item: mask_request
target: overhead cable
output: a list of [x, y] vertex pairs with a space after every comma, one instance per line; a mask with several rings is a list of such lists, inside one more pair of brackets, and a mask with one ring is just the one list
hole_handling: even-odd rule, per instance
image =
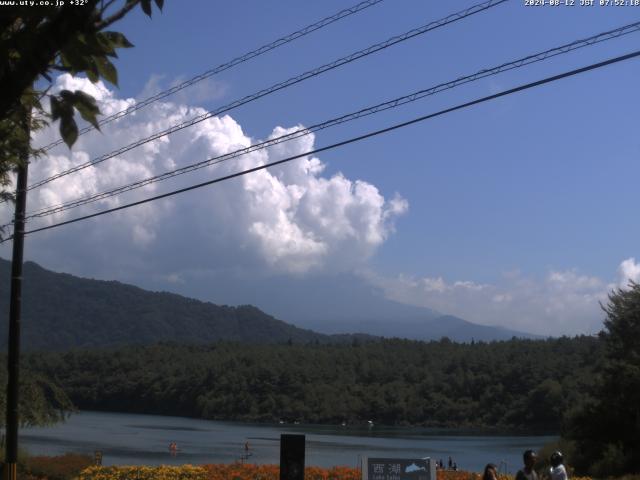
[[640, 31], [640, 21], [621, 27], [527, 56], [490, 68], [484, 69], [470, 75], [463, 76], [449, 82], [443, 83], [400, 97], [304, 128], [221, 155], [188, 165], [102, 192], [56, 205], [45, 206], [40, 209], [27, 214], [26, 219], [33, 219], [47, 216], [85, 205], [200, 169], [226, 161], [322, 130], [386, 110], [395, 108], [441, 92], [465, 84], [538, 62], [585, 47], [594, 45], [617, 37]]
[[[59, 227], [155, 201], [228, 180], [304, 157], [337, 148], [383, 134], [459, 110], [490, 101], [509, 95], [593, 70], [624, 61], [640, 56], [640, 49], [631, 53], [613, 58], [536, 81], [525, 84], [468, 102], [391, 126], [306, 152], [221, 177], [145, 199], [65, 221], [26, 231], [25, 234], [31, 234]], [[13, 237], [9, 237], [0, 243], [7, 241]]]
[[390, 47], [399, 43], [489, 9], [509, 0], [489, 0], [427, 24], [390, 38], [383, 42], [376, 44], [304, 73], [273, 85], [269, 87], [230, 103], [213, 111], [210, 111], [130, 144], [74, 167], [36, 182], [28, 187], [29, 190], [39, 187], [57, 179], [103, 162], [138, 147], [196, 124], [208, 119], [225, 113], [233, 109], [331, 70]]
[[[262, 46], [204, 72], [168, 89], [151, 96], [125, 109], [105, 117], [99, 121], [99, 127], [119, 119], [161, 99], [165, 98], [215, 75], [280, 47], [342, 19], [364, 10], [383, 1], [384, 0], [366, 0], [338, 12], [319, 21]], [[63, 143], [62, 138], [43, 147], [45, 151]], [[94, 129], [89, 125], [79, 130], [79, 136]]]

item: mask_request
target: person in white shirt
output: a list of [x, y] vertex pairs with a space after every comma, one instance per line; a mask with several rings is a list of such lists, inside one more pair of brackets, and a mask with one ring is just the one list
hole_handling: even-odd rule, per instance
[[563, 456], [561, 452], [557, 451], [552, 453], [550, 460], [551, 467], [550, 470], [550, 480], [568, 480], [568, 476], [564, 465], [563, 464]]

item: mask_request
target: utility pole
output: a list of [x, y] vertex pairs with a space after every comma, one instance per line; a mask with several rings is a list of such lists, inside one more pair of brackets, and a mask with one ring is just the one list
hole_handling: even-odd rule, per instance
[[17, 169], [17, 178], [14, 223], [11, 277], [11, 287], [7, 371], [8, 373], [6, 419], [6, 450], [3, 480], [17, 480], [18, 429], [19, 425], [18, 408], [19, 384], [20, 329], [24, 235], [24, 230], [26, 205], [30, 134], [30, 113], [25, 106], [21, 106], [22, 110], [21, 114], [23, 125], [26, 135], [24, 148], [21, 154], [21, 163]]

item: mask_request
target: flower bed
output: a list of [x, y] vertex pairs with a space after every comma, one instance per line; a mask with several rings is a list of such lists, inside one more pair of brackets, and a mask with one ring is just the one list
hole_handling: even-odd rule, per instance
[[[279, 465], [274, 465], [236, 464], [211, 464], [199, 466], [186, 465], [178, 466], [113, 466], [105, 467], [91, 466], [82, 471], [76, 480], [279, 480]], [[334, 467], [330, 468], [312, 467], [305, 467], [305, 480], [360, 480], [361, 476], [360, 470], [350, 467]], [[482, 476], [477, 473], [462, 471], [438, 470], [437, 475], [437, 480], [481, 480]], [[499, 475], [499, 480], [514, 480], [514, 476], [506, 475]], [[50, 480], [57, 477], [41, 476], [29, 478], [36, 478]], [[592, 480], [586, 478], [572, 478], [572, 480]], [[633, 478], [632, 480], [640, 480], [640, 478]]]
[[[273, 465], [231, 464], [220, 464], [218, 465], [205, 465], [209, 475], [206, 480], [279, 480], [279, 465]], [[317, 467], [305, 467], [305, 480], [360, 480], [360, 471], [354, 468], [344, 467], [333, 467], [328, 469]]]
[[161, 466], [157, 467], [139, 466], [110, 466], [106, 467], [98, 466], [92, 466], [82, 471], [76, 480], [209, 480], [207, 469], [201, 466], [183, 465], [181, 466]]
[[[185, 465], [176, 467], [168, 466], [151, 467], [141, 466], [123, 466], [101, 467], [94, 466], [86, 469], [79, 475], [78, 480], [127, 480], [131, 479], [138, 480], [279, 480], [279, 465], [227, 464], [214, 464], [212, 465], [197, 466]], [[322, 468], [318, 467], [306, 467], [305, 472], [305, 480], [360, 480], [360, 473], [357, 469], [345, 467]]]

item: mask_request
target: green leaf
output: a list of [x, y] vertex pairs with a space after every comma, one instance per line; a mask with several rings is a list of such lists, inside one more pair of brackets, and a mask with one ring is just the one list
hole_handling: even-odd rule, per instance
[[107, 36], [105, 36], [103, 32], [98, 32], [95, 36], [96, 40], [100, 46], [103, 54], [109, 56], [117, 58], [117, 54], [115, 50], [116, 47]]
[[84, 120], [90, 123], [98, 130], [100, 130], [98, 122], [96, 117], [100, 112], [99, 108], [96, 104], [95, 99], [91, 96], [80, 90], [75, 90], [75, 100], [74, 105]]
[[63, 115], [60, 120], [60, 133], [62, 138], [69, 148], [74, 144], [78, 137], [78, 128], [73, 116]]
[[90, 123], [96, 130], [100, 131], [99, 123], [98, 122], [96, 113], [86, 109], [87, 108], [81, 105], [76, 105], [76, 108], [84, 120]]
[[162, 10], [164, 4], [164, 0], [155, 0], [155, 2], [159, 10]]
[[86, 70], [88, 65], [86, 58], [81, 55], [76, 49], [72, 48], [65, 48], [61, 53], [61, 58], [63, 65], [71, 68], [71, 73], [75, 74]]
[[75, 104], [83, 104], [90, 108], [95, 109], [96, 113], [100, 110], [96, 104], [96, 101], [94, 97], [81, 90], [76, 90], [73, 94], [75, 98]]
[[61, 53], [60, 56], [60, 60], [61, 66], [69, 70], [72, 68], [70, 63], [67, 57], [64, 53]]
[[118, 87], [118, 78], [117, 71], [114, 65], [105, 57], [93, 57], [96, 66], [101, 76], [114, 85]]
[[58, 97], [54, 96], [51, 96], [52, 117], [55, 122], [58, 118], [71, 117], [73, 116], [73, 105], [75, 101], [75, 94], [67, 90], [62, 90]]
[[61, 98], [63, 101], [73, 103], [75, 100], [75, 93], [68, 90], [61, 90], [59, 94]]
[[101, 34], [116, 48], [130, 48], [134, 46], [122, 33], [118, 32], [106, 31]]
[[114, 47], [108, 39], [103, 36], [99, 32], [94, 34], [88, 35], [86, 37], [86, 43], [89, 47], [92, 55], [101, 56], [110, 54], [115, 52]]
[[50, 99], [51, 110], [51, 114], [52, 118], [54, 121], [61, 117], [62, 111], [62, 107], [59, 100], [55, 96], [51, 96]]
[[92, 83], [97, 83], [99, 79], [99, 69], [96, 63], [92, 57], [91, 56], [88, 60], [88, 65], [86, 69], [84, 70]]
[[89, 70], [86, 72], [88, 77], [92, 83], [97, 83], [99, 80], [99, 76], [96, 72], [92, 70]]
[[151, 0], [141, 0], [141, 5], [142, 9], [146, 15], [147, 14], [150, 18], [152, 15], [152, 13]]

